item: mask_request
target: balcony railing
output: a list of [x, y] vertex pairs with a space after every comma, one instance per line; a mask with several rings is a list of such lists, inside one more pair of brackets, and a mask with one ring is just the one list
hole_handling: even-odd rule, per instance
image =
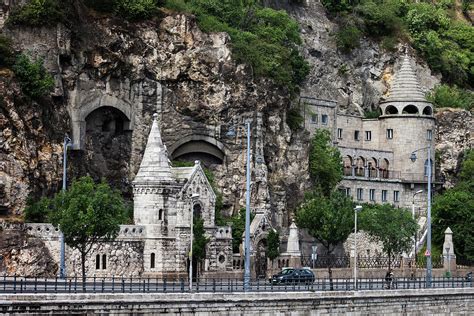
[[343, 170], [343, 175], [345, 176], [349, 176], [365, 178], [380, 179], [401, 179], [400, 174], [401, 176], [401, 171], [386, 170], [368, 169], [366, 173], [366, 169], [362, 168], [353, 168], [345, 166]]

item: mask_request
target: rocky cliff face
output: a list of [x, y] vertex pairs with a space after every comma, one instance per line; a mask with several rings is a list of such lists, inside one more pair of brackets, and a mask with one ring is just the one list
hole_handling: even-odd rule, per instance
[[[28, 195], [50, 194], [58, 190], [62, 174], [62, 138], [65, 132], [73, 136], [73, 146], [69, 156], [68, 180], [88, 173], [97, 179], [105, 178], [130, 197], [131, 183], [140, 163], [153, 113], [159, 112], [163, 139], [172, 154], [189, 160], [195, 157], [180, 146], [189, 141], [197, 145], [207, 142], [214, 143], [224, 158], [220, 161], [209, 159], [205, 165], [214, 171], [217, 185], [222, 192], [227, 215], [237, 211], [244, 204], [245, 182], [245, 130], [237, 128], [250, 119], [252, 123], [252, 199], [256, 210], [271, 208], [275, 225], [287, 227], [291, 211], [308, 185], [307, 160], [307, 135], [303, 132], [292, 133], [286, 123], [286, 111], [292, 102], [286, 92], [267, 80], [254, 78], [248, 66], [236, 64], [232, 59], [228, 34], [205, 34], [200, 31], [193, 17], [177, 14], [170, 14], [158, 20], [130, 24], [121, 20], [96, 15], [77, 3], [75, 18], [68, 26], [60, 25], [50, 28], [16, 27], [2, 30], [13, 39], [15, 48], [45, 60], [45, 64], [56, 80], [55, 89], [50, 98], [34, 103], [22, 98], [17, 84], [8, 74], [0, 83], [0, 91], [4, 101], [0, 109], [0, 198], [13, 214], [20, 214]], [[366, 41], [348, 56], [337, 51], [333, 36], [338, 27], [326, 17], [322, 4], [315, 1], [304, 1], [303, 5], [283, 4], [300, 23], [304, 42], [302, 50], [311, 65], [311, 71], [301, 95], [338, 100], [341, 112], [362, 113], [364, 109], [373, 109], [388, 88], [398, 54], [384, 52], [377, 45]], [[473, 142], [453, 135], [463, 133], [448, 124], [441, 123], [439, 137], [467, 147]], [[440, 80], [420, 61], [418, 71], [423, 86], [429, 90]], [[438, 115], [439, 122], [448, 122], [443, 115], [455, 115], [443, 112]], [[268, 5], [281, 6], [284, 1], [269, 1]], [[456, 153], [450, 158], [449, 169], [458, 158]], [[3, 6], [2, 17], [6, 16], [11, 7]], [[233, 137], [228, 134], [231, 129], [236, 131]]]

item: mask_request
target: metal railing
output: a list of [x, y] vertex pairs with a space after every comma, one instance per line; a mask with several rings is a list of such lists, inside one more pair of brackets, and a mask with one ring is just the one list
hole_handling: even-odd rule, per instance
[[[28, 293], [32, 294], [49, 293], [180, 293], [189, 292], [189, 285], [186, 278], [133, 278], [121, 277], [99, 278], [93, 277], [87, 278], [85, 284], [78, 278], [70, 278], [65, 280], [56, 278], [52, 279], [35, 277], [3, 276], [0, 280], [0, 293]], [[287, 282], [272, 282], [268, 280], [251, 280], [249, 291], [254, 292], [279, 292], [302, 291], [350, 291], [354, 290], [354, 280], [349, 278], [344, 279], [336, 278], [331, 279], [325, 278], [316, 278], [312, 280], [305, 279], [297, 280], [291, 280]], [[426, 288], [426, 278], [395, 278], [389, 279], [378, 278], [366, 279], [359, 279], [357, 283], [357, 290], [410, 289], [417, 289]], [[193, 292], [218, 292], [231, 293], [244, 291], [244, 285], [241, 278], [198, 278], [193, 281]], [[432, 288], [455, 288], [474, 287], [473, 280], [466, 277], [436, 278], [435, 276], [432, 280]]]
[[468, 268], [472, 267], [474, 270], [474, 260], [470, 260], [466, 258], [461, 257], [457, 257], [456, 260], [456, 265], [458, 269], [463, 268]]
[[403, 259], [400, 257], [391, 257], [393, 258], [385, 257], [358, 257], [357, 261], [358, 267], [359, 268], [363, 269], [365, 268], [369, 269], [384, 268], [388, 268], [390, 262], [390, 267], [393, 268], [401, 268], [403, 264]]
[[313, 260], [311, 256], [301, 256], [301, 265], [305, 267], [320, 268], [326, 268], [330, 267], [333, 268], [350, 268], [350, 257], [346, 256], [321, 256], [319, 255]]

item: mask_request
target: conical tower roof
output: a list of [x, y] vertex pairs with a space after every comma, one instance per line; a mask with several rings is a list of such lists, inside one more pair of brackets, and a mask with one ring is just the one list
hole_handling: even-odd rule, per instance
[[395, 75], [389, 94], [387, 98], [384, 102], [389, 102], [400, 101], [404, 102], [411, 101], [416, 101], [427, 102], [425, 95], [421, 88], [419, 81], [413, 68], [411, 64], [409, 56], [406, 53], [403, 59], [402, 64], [399, 70]]
[[160, 182], [164, 180], [168, 181], [172, 179], [171, 172], [171, 167], [169, 162], [167, 150], [162, 141], [157, 119], [158, 116], [155, 112], [151, 130], [149, 134], [148, 140], [141, 164], [138, 172], [134, 180], [135, 183], [146, 182]]

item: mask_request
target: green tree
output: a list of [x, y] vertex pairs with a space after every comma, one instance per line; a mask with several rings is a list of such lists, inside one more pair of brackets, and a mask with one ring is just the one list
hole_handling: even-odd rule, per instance
[[331, 139], [329, 131], [324, 129], [318, 129], [315, 133], [313, 138], [311, 141], [311, 147], [309, 157], [309, 169], [312, 178], [318, 191], [320, 191], [328, 197], [342, 178], [342, 159], [339, 150], [331, 145]]
[[17, 25], [15, 24], [30, 26], [34, 27], [47, 25], [48, 26], [54, 25], [64, 20], [64, 15], [58, 0], [31, 0], [30, 2], [14, 10], [10, 15], [7, 21], [8, 24]]
[[[351, 199], [338, 191], [332, 191], [329, 196], [323, 194], [319, 192], [307, 193], [304, 201], [296, 211], [296, 222], [299, 228], [306, 228], [309, 234], [325, 247], [328, 257], [332, 254], [336, 246], [345, 241], [351, 232], [354, 226], [354, 218], [353, 203]], [[331, 264], [327, 266], [332, 290], [332, 267]]]
[[0, 67], [8, 67], [12, 65], [14, 61], [14, 55], [13, 50], [11, 44], [11, 40], [8, 38], [0, 35]]
[[38, 59], [32, 62], [28, 56], [24, 54], [20, 54], [17, 58], [15, 64], [13, 65], [13, 69], [22, 89], [23, 93], [29, 97], [35, 99], [45, 95], [53, 89], [54, 85], [54, 80], [50, 74], [46, 72], [41, 59]]
[[443, 84], [438, 86], [427, 96], [428, 100], [432, 102], [436, 107], [447, 107], [462, 108], [468, 110], [474, 109], [474, 95], [472, 92], [453, 86]]
[[[233, 253], [239, 253], [240, 249], [240, 244], [242, 243], [243, 235], [243, 234], [245, 230], [245, 216], [246, 210], [247, 209], [244, 208], [240, 209], [239, 213], [235, 215], [230, 218], [232, 225], [232, 241]], [[255, 215], [252, 212], [250, 215], [250, 222], [252, 221]]]
[[204, 222], [203, 218], [194, 218], [193, 223], [194, 227], [193, 228], [193, 242], [192, 259], [196, 264], [201, 262], [206, 256], [206, 246], [209, 240], [205, 235]]
[[474, 233], [473, 229], [474, 225], [474, 150], [470, 149], [465, 155], [460, 174], [460, 180], [456, 186], [446, 191], [444, 194], [436, 196], [433, 203], [432, 216], [433, 242], [442, 248], [444, 240], [444, 232], [448, 226], [453, 232], [453, 241], [456, 254], [460, 257], [474, 260]]
[[105, 242], [114, 240], [118, 234], [119, 230], [119, 225], [127, 221], [125, 206], [122, 198], [119, 192], [111, 189], [107, 183], [103, 182], [96, 184], [91, 177], [82, 177], [72, 183], [71, 187], [66, 192], [62, 192], [56, 195], [52, 201], [52, 206], [53, 210], [50, 215], [51, 222], [63, 232], [65, 241], [70, 247], [79, 251], [81, 256], [81, 261], [83, 285], [85, 291], [85, 265], [87, 255], [94, 245], [99, 242]]
[[413, 238], [418, 228], [416, 221], [412, 218], [412, 214], [408, 210], [396, 208], [389, 204], [365, 204], [360, 214], [360, 225], [361, 229], [367, 232], [372, 240], [383, 244], [383, 250], [389, 258], [389, 270], [391, 267], [391, 258], [395, 255], [400, 254], [404, 252], [408, 252], [413, 244]]
[[267, 257], [272, 261], [272, 265], [273, 267], [273, 262], [275, 258], [277, 258], [280, 254], [279, 247], [280, 243], [279, 234], [276, 230], [272, 229], [270, 229], [270, 231], [267, 237]]
[[52, 200], [46, 197], [42, 197], [41, 199], [35, 202], [30, 198], [27, 199], [27, 205], [24, 211], [24, 218], [25, 222], [38, 223], [42, 223], [46, 222], [51, 211]]

